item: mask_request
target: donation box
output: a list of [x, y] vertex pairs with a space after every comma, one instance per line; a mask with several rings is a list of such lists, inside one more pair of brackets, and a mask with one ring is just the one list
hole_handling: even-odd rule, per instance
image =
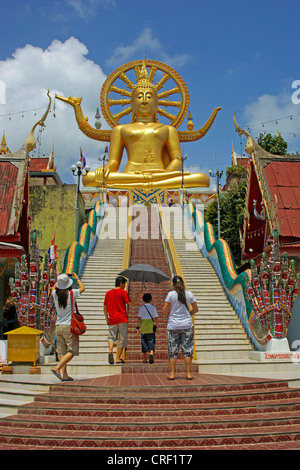
[[21, 327], [6, 333], [8, 342], [7, 345], [7, 364], [9, 364], [9, 361], [22, 362], [33, 362], [35, 368], [35, 362], [39, 359], [40, 355], [40, 334], [44, 332], [39, 330], [25, 326]]

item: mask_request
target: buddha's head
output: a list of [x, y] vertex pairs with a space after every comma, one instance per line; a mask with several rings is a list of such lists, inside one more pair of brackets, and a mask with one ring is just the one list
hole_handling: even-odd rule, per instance
[[138, 117], [151, 117], [154, 123], [158, 121], [157, 113], [158, 101], [157, 95], [157, 91], [155, 86], [150, 79], [146, 68], [144, 60], [143, 64], [140, 72], [137, 77], [137, 84], [133, 87], [131, 96], [132, 116], [132, 122], [136, 121]]
[[132, 111], [132, 122], [136, 121], [138, 117], [147, 117], [152, 118], [153, 122], [158, 122], [157, 113], [157, 93], [153, 88], [149, 87], [144, 88], [139, 86], [133, 91], [131, 99]]

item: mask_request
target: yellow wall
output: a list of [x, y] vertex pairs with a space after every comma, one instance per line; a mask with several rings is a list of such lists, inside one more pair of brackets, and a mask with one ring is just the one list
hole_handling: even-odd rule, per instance
[[[62, 270], [65, 253], [70, 244], [75, 241], [76, 235], [76, 197], [77, 185], [59, 185], [55, 186], [38, 186], [30, 187], [29, 214], [31, 218], [30, 225], [30, 230], [37, 230], [37, 243], [40, 251], [40, 255], [44, 257], [42, 264], [43, 264], [52, 240], [53, 234], [55, 231], [55, 243], [57, 246], [57, 256], [58, 254], [57, 267], [58, 271]], [[80, 193], [78, 198], [79, 212], [79, 228], [85, 221], [85, 208], [84, 201]]]

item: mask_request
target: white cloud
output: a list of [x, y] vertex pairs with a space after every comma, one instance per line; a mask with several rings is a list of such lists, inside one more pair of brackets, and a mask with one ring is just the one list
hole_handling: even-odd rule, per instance
[[[89, 18], [97, 14], [99, 8], [104, 7], [115, 6], [115, 0], [66, 0], [66, 6], [71, 8], [74, 12], [79, 18], [84, 20]], [[62, 2], [59, 2], [61, 6]]]
[[[57, 40], [53, 41], [48, 48], [44, 50], [29, 44], [16, 50], [12, 57], [4, 61], [0, 61], [0, 79], [6, 84], [6, 104], [0, 105], [0, 134], [5, 131], [8, 146], [13, 151], [21, 147], [35, 122], [43, 115], [44, 109], [33, 111], [27, 111], [43, 107], [46, 108], [48, 103], [47, 89], [50, 89], [50, 95], [54, 98], [55, 93], [65, 96], [72, 96], [83, 97], [82, 106], [83, 114], [89, 116], [89, 123], [94, 127], [94, 116], [98, 106], [100, 110], [99, 96], [102, 85], [106, 77], [99, 66], [87, 58], [88, 51], [85, 45], [75, 38], [71, 37], [63, 43]], [[46, 120], [46, 127], [42, 132], [40, 152], [49, 155], [54, 141], [55, 159], [59, 174], [64, 182], [73, 182], [72, 175], [69, 169], [71, 164], [77, 160], [80, 154], [80, 146], [84, 151], [88, 164], [94, 168], [99, 165], [98, 156], [106, 144], [89, 139], [79, 130], [76, 122], [73, 108], [61, 102], [56, 99], [56, 119], [51, 113]], [[35, 134], [36, 140], [40, 133], [37, 127]], [[40, 146], [37, 142], [36, 156]]]
[[[246, 130], [251, 129], [251, 135], [255, 138], [262, 132], [270, 133], [274, 135], [279, 132], [288, 144], [288, 152], [295, 152], [300, 150], [300, 137], [299, 133], [300, 125], [300, 105], [293, 104], [292, 99], [293, 88], [287, 88], [277, 95], [272, 95], [266, 94], [259, 97], [253, 102], [245, 107], [243, 119], [247, 124]], [[291, 80], [290, 86], [293, 84]]]
[[173, 67], [181, 67], [187, 63], [191, 58], [191, 56], [187, 54], [178, 54], [174, 56], [168, 55], [158, 38], [155, 37], [151, 28], [145, 27], [141, 33], [132, 43], [125, 45], [121, 45], [115, 48], [115, 50], [111, 58], [107, 61], [106, 65], [109, 67], [113, 67], [122, 65], [125, 63], [138, 58], [150, 58], [156, 57], [156, 59]]
[[154, 38], [151, 28], [146, 27], [142, 32], [131, 44], [127, 45], [121, 45], [116, 48], [111, 58], [107, 62], [108, 67], [118, 66], [123, 64], [130, 60], [137, 54], [142, 54], [142, 56], [148, 55], [147, 53], [160, 50], [162, 47], [158, 39]]
[[[99, 10], [111, 8], [112, 10], [116, 5], [115, 0], [51, 0], [51, 2], [39, 2], [39, 4], [36, 8], [38, 12], [42, 17], [52, 21], [58, 26], [57, 23], [61, 25], [67, 25], [70, 20], [74, 19], [76, 20], [87, 21], [99, 14]], [[30, 3], [26, 3], [25, 8], [30, 12], [32, 7]]]

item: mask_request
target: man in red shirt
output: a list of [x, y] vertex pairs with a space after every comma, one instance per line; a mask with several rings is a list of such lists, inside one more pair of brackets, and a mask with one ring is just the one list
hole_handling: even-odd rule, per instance
[[134, 305], [141, 295], [142, 291], [138, 293], [134, 300], [131, 299], [125, 289], [127, 280], [124, 277], [120, 276], [115, 279], [115, 288], [108, 291], [105, 296], [104, 303], [104, 312], [108, 326], [109, 331], [108, 342], [109, 349], [108, 360], [109, 364], [114, 364], [113, 347], [119, 342], [117, 352], [116, 363], [122, 363], [126, 362], [121, 357], [125, 348], [128, 344], [128, 324], [127, 305]]

